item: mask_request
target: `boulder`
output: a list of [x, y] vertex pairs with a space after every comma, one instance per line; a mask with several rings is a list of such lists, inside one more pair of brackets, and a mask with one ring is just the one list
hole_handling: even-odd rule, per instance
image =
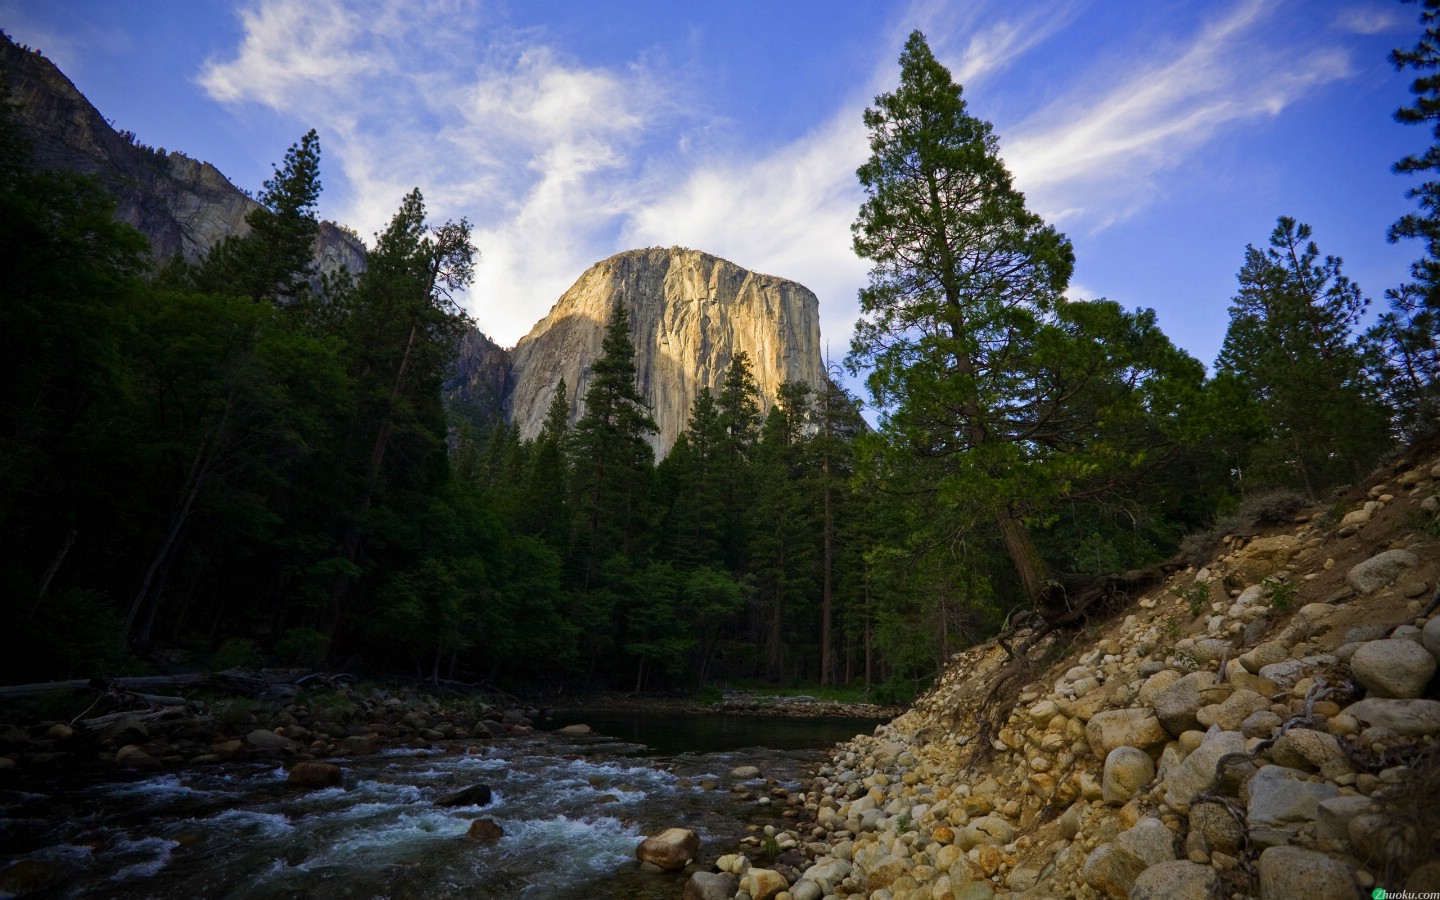
[[729, 900], [734, 897], [739, 887], [739, 880], [728, 872], [715, 873], [705, 872], [695, 872], [687, 882], [683, 891], [682, 900]]
[[288, 753], [295, 751], [296, 745], [287, 737], [265, 729], [255, 729], [246, 735], [245, 742], [251, 747], [262, 751]]
[[473, 821], [466, 835], [467, 839], [484, 842], [496, 841], [504, 835], [503, 828], [491, 819], [485, 818]]
[[1440, 701], [1427, 699], [1398, 699], [1371, 697], [1352, 704], [1345, 708], [1341, 713], [1353, 718], [1363, 726], [1385, 728], [1401, 736], [1412, 737], [1440, 734]]
[[1123, 746], [1112, 749], [1105, 758], [1102, 783], [1102, 795], [1105, 802], [1118, 805], [1131, 799], [1155, 778], [1155, 764], [1151, 757], [1143, 751], [1131, 746]]
[[1408, 569], [1416, 567], [1419, 563], [1418, 557], [1412, 552], [1405, 550], [1389, 550], [1380, 553], [1351, 568], [1346, 577], [1347, 584], [1360, 594], [1370, 594], [1389, 584]]
[[1197, 713], [1197, 721], [1204, 729], [1216, 724], [1224, 731], [1238, 731], [1247, 717], [1254, 712], [1270, 709], [1270, 701], [1256, 692], [1242, 689], [1234, 692], [1221, 703], [1202, 707]]
[[1422, 646], [1440, 663], [1440, 615], [1437, 615], [1426, 624], [1422, 632]]
[[865, 888], [871, 893], [889, 888], [894, 882], [910, 873], [914, 865], [909, 858], [893, 855], [882, 858], [870, 867], [866, 875]]
[[1311, 771], [1331, 771], [1333, 766], [1340, 765], [1345, 769], [1349, 768], [1348, 758], [1340, 746], [1336, 737], [1330, 733], [1302, 728], [1293, 728], [1277, 739], [1270, 751], [1271, 760], [1280, 766]]
[[1271, 575], [1290, 561], [1300, 548], [1300, 541], [1293, 535], [1281, 535], [1256, 538], [1244, 546], [1232, 567], [1231, 578], [1243, 584], [1254, 584]]
[[315, 761], [302, 761], [295, 764], [290, 770], [287, 776], [287, 782], [293, 786], [309, 789], [336, 786], [343, 783], [343, 772], [339, 766]]
[[1320, 802], [1317, 807], [1316, 828], [1316, 836], [1319, 840], [1339, 841], [1343, 842], [1349, 839], [1348, 823], [1357, 816], [1370, 811], [1374, 804], [1370, 798], [1362, 796], [1338, 796]]
[[1087, 856], [1082, 868], [1081, 875], [1086, 884], [1108, 897], [1126, 899], [1135, 881], [1148, 866], [1144, 861], [1111, 843], [1106, 843], [1099, 846]]
[[1286, 843], [1299, 829], [1317, 820], [1319, 802], [1339, 796], [1339, 788], [1329, 783], [1317, 783], [1306, 780], [1303, 772], [1275, 765], [1268, 765], [1261, 768], [1248, 784], [1247, 817], [1252, 841], [1263, 847]]
[[443, 795], [435, 801], [435, 806], [446, 807], [473, 806], [485, 806], [491, 802], [493, 794], [492, 789], [486, 784], [477, 784]]
[[1176, 859], [1175, 836], [1158, 818], [1147, 817], [1140, 820], [1132, 827], [1119, 835], [1115, 842], [1117, 848], [1134, 856], [1150, 866]]
[[571, 724], [563, 727], [559, 729], [559, 733], [574, 735], [584, 735], [592, 733], [591, 727], [585, 724]]
[[159, 761], [154, 758], [137, 745], [127, 744], [116, 751], [114, 760], [117, 765], [129, 768], [154, 768], [160, 765]]
[[1233, 856], [1237, 853], [1245, 836], [1244, 830], [1241, 825], [1226, 807], [1217, 803], [1205, 802], [1194, 804], [1190, 809], [1190, 829], [1192, 833], [1198, 832], [1203, 838], [1211, 851], [1225, 853]]
[[1086, 725], [1086, 737], [1092, 751], [1099, 758], [1104, 759], [1112, 749], [1124, 746], [1144, 750], [1159, 749], [1171, 738], [1152, 709], [1134, 708], [1130, 709], [1107, 710], [1094, 715]]
[[698, 835], [694, 831], [680, 828], [669, 828], [658, 835], [647, 837], [641, 842], [636, 851], [637, 858], [644, 862], [648, 862], [666, 871], [676, 871], [682, 868], [693, 859], [699, 849], [700, 843]]
[[752, 780], [760, 777], [761, 773], [758, 767], [751, 765], [747, 765], [734, 768], [730, 773], [731, 777], [738, 780]]
[[1239, 732], [1217, 731], [1206, 735], [1204, 741], [1171, 773], [1166, 776], [1166, 803], [1182, 814], [1188, 812], [1190, 805], [1198, 794], [1213, 787], [1216, 782], [1216, 765], [1223, 756], [1232, 753], [1243, 753], [1245, 749], [1245, 738]]
[[1195, 729], [1198, 725], [1196, 714], [1205, 705], [1201, 695], [1203, 691], [1214, 686], [1217, 680], [1216, 673], [1205, 671], [1189, 673], [1161, 692], [1154, 700], [1153, 709], [1156, 717], [1169, 735], [1177, 737], [1185, 731]]
[[1275, 641], [1267, 641], [1256, 646], [1239, 657], [1240, 664], [1250, 673], [1257, 674], [1266, 666], [1282, 662], [1290, 658], [1289, 648], [1285, 644]]
[[1367, 642], [1359, 647], [1351, 657], [1350, 664], [1353, 675], [1372, 695], [1385, 698], [1416, 698], [1422, 695], [1437, 666], [1436, 659], [1423, 647], [1407, 639], [1391, 639]]
[[1137, 877], [1129, 893], [1130, 900], [1210, 900], [1217, 885], [1218, 877], [1216, 871], [1209, 866], [1185, 860], [1174, 860], [1151, 866]]
[[1322, 853], [1294, 846], [1279, 846], [1266, 849], [1262, 852], [1258, 863], [1261, 900], [1352, 900], [1359, 895], [1359, 890], [1349, 866]]

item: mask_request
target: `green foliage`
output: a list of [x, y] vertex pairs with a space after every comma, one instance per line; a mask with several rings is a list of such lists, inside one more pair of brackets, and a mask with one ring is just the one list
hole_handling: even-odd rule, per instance
[[[1011, 562], [1022, 599], [1040, 601], [1056, 565], [1103, 571], [1125, 559], [1157, 553], [1148, 544], [1174, 540], [1156, 496], [1127, 488], [1180, 461], [1205, 432], [1197, 416], [1204, 368], [1168, 342], [1148, 309], [1131, 313], [1108, 301], [1070, 302], [1063, 298], [1074, 262], [1072, 244], [1027, 208], [999, 157], [991, 126], [969, 114], [962, 92], [916, 31], [901, 56], [901, 87], [880, 97], [865, 115], [872, 155], [857, 173], [868, 196], [853, 227], [856, 252], [873, 263], [849, 362], [854, 371], [868, 366], [867, 384], [882, 415], [879, 454], [886, 471], [899, 473], [960, 531], [992, 533]], [[1070, 505], [1085, 507], [1083, 528], [1044, 535]]]
[[1307, 505], [1307, 498], [1302, 494], [1291, 489], [1279, 488], [1248, 496], [1241, 501], [1236, 511], [1237, 518], [1249, 523], [1279, 524], [1288, 522], [1300, 509]]
[[1321, 257], [1308, 226], [1282, 216], [1271, 235], [1267, 251], [1247, 246], [1238, 292], [1230, 309], [1231, 320], [1217, 364], [1219, 374], [1235, 379], [1253, 401], [1258, 428], [1243, 469], [1247, 484], [1296, 488], [1313, 499], [1334, 486], [1360, 478], [1389, 445], [1386, 413], [1366, 372], [1362, 350], [1350, 333], [1369, 301], [1342, 272], [1339, 257]]
[[210, 656], [210, 667], [218, 672], [233, 669], [258, 669], [264, 662], [264, 656], [252, 639], [233, 637], [224, 640]]
[[287, 630], [276, 644], [274, 652], [277, 659], [282, 665], [310, 667], [316, 667], [322, 664], [328, 656], [329, 639], [314, 628], [302, 626]]
[[1410, 87], [1414, 102], [1397, 110], [1394, 117], [1402, 124], [1430, 126], [1433, 142], [1421, 153], [1408, 154], [1393, 166], [1398, 174], [1422, 176], [1425, 180], [1407, 190], [1407, 196], [1417, 201], [1418, 210], [1405, 214], [1391, 228], [1387, 238], [1393, 243], [1402, 240], [1419, 240], [1423, 254], [1411, 265], [1410, 281], [1386, 291], [1390, 309], [1379, 317], [1367, 333], [1372, 363], [1380, 371], [1387, 398], [1403, 431], [1412, 436], [1425, 434], [1440, 424], [1440, 182], [1434, 175], [1440, 167], [1440, 81], [1434, 74], [1440, 67], [1440, 6], [1432, 0], [1425, 0], [1419, 17], [1423, 35], [1412, 49], [1394, 49], [1389, 58], [1398, 71], [1412, 70], [1417, 75]]
[[254, 715], [258, 707], [255, 701], [244, 697], [233, 697], [214, 702], [211, 707], [212, 716], [217, 723], [228, 730], [237, 731], [253, 726], [255, 720]]
[[345, 693], [338, 691], [323, 691], [303, 698], [315, 720], [335, 724], [344, 724], [352, 719], [358, 710], [356, 704]]
[[1187, 608], [1192, 616], [1197, 616], [1204, 612], [1209, 600], [1209, 590], [1207, 585], [1196, 583], [1187, 588], [1173, 588], [1172, 593], [1186, 602]]
[[1287, 581], [1271, 578], [1262, 580], [1262, 586], [1266, 589], [1272, 608], [1281, 613], [1289, 612], [1293, 607], [1298, 593], [1297, 586]]

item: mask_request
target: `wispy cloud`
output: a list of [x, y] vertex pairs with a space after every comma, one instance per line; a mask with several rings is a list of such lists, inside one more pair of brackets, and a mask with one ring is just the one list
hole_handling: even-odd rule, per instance
[[1003, 154], [1020, 185], [1049, 219], [1083, 227], [1098, 228], [1131, 215], [1154, 197], [1156, 176], [1173, 168], [1221, 132], [1243, 121], [1273, 116], [1321, 85], [1351, 75], [1349, 57], [1339, 49], [1268, 41], [1262, 28], [1273, 9], [1261, 0], [1245, 0], [1211, 22], [1169, 60], [1132, 61], [1113, 71], [1092, 73], [1059, 99], [1013, 126], [1003, 140]]
[[486, 18], [479, 6], [469, 2], [385, 3], [366, 8], [333, 0], [297, 5], [279, 0], [261, 0], [241, 14], [244, 38], [232, 57], [210, 60], [197, 79], [215, 99], [234, 104], [259, 103], [319, 128], [327, 166], [339, 165], [347, 187], [340, 208], [325, 212], [369, 232], [381, 228], [405, 191], [419, 182], [436, 219], [469, 216], [483, 255], [469, 303], [488, 331], [509, 342], [525, 332], [588, 264], [609, 252], [615, 221], [639, 200], [622, 186], [643, 184], [636, 147], [682, 118], [660, 76], [641, 59], [626, 68], [584, 67], [544, 41], [542, 33], [513, 30]]
[[1393, 4], [1382, 5], [1373, 2], [1341, 11], [1335, 19], [1336, 26], [1343, 31], [1363, 35], [1374, 35], [1405, 30], [1411, 27], [1415, 21], [1413, 14], [1403, 13], [1392, 8]]
[[[965, 86], [1002, 91], [1007, 71], [1043, 55], [1082, 8], [1069, 2], [1028, 7], [1017, 15], [1002, 3], [917, 3], [876, 41], [873, 66], [857, 71], [854, 85], [827, 100], [832, 110], [792, 138], [747, 140], [745, 122], [718, 119], [690, 97], [686, 73], [643, 56], [602, 66], [580, 63], [542, 31], [514, 29], [469, 0], [412, 3], [257, 0], [242, 15], [244, 37], [231, 55], [211, 60], [197, 77], [213, 98], [232, 104], [259, 103], [321, 129], [328, 167], [338, 163], [348, 187], [331, 215], [369, 232], [382, 226], [405, 190], [418, 180], [438, 218], [470, 216], [483, 257], [470, 305], [485, 329], [505, 343], [520, 337], [589, 264], [619, 250], [648, 245], [685, 245], [719, 254], [743, 266], [802, 282], [822, 297], [822, 327], [837, 356], [844, 355], [867, 265], [853, 256], [849, 228], [862, 197], [853, 172], [868, 153], [860, 113], [876, 92], [894, 87], [898, 50], [910, 28], [919, 26]], [[997, 122], [1003, 155], [1035, 207], [1067, 228], [1101, 228], [1153, 201], [1156, 181], [1231, 127], [1274, 115], [1317, 87], [1350, 74], [1346, 55], [1336, 48], [1274, 39], [1278, 14], [1259, 0], [1240, 0], [1191, 35], [1143, 35], [1122, 65], [1075, 71], [1067, 89], [1021, 120]]]

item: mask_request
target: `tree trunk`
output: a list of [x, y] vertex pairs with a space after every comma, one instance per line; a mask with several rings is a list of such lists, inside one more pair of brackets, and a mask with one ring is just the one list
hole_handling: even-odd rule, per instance
[[1041, 597], [1049, 580], [1047, 568], [1023, 522], [1006, 509], [997, 514], [998, 523], [1006, 549], [1020, 579], [1023, 592], [1028, 601], [1033, 603]]
[[188, 474], [180, 505], [172, 515], [160, 545], [148, 566], [141, 585], [133, 599], [121, 628], [120, 639], [122, 645], [128, 644], [130, 634], [138, 616], [151, 593], [152, 584], [171, 553], [187, 520], [194, 503], [210, 474], [216, 454], [216, 448], [221, 442], [234, 396], [228, 399], [220, 421], [200, 443]]

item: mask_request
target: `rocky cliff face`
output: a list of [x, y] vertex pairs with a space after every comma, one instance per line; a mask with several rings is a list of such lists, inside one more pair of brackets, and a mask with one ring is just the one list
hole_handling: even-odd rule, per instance
[[766, 408], [772, 403], [781, 384], [790, 380], [822, 385], [825, 374], [820, 348], [817, 297], [805, 287], [784, 279], [750, 272], [722, 259], [695, 250], [654, 248], [621, 253], [597, 263], [584, 273], [511, 353], [509, 416], [527, 439], [539, 433], [556, 384], [563, 378], [570, 396], [572, 424], [582, 415], [591, 364], [598, 358], [605, 324], [617, 299], [625, 305], [630, 318], [639, 386], [660, 428], [654, 444], [663, 455], [685, 428], [694, 399], [703, 386], [717, 392], [734, 354], [747, 352]]
[[[35, 165], [41, 169], [61, 169], [96, 175], [118, 199], [117, 217], [150, 238], [155, 259], [164, 261], [178, 253], [191, 262], [224, 236], [248, 233], [245, 216], [258, 205], [213, 166], [176, 152], [165, 153], [139, 145], [115, 130], [55, 65], [39, 54], [18, 46], [7, 36], [0, 36], [0, 75], [8, 84], [12, 102], [18, 102], [21, 125], [33, 145]], [[327, 221], [322, 226], [315, 254], [325, 272], [341, 268], [360, 271], [364, 269], [365, 249], [359, 238]]]
[[444, 395], [448, 408], [462, 416], [483, 431], [501, 419], [505, 413], [504, 400], [512, 384], [511, 354], [478, 330], [472, 330], [461, 339], [452, 377], [444, 384]]

